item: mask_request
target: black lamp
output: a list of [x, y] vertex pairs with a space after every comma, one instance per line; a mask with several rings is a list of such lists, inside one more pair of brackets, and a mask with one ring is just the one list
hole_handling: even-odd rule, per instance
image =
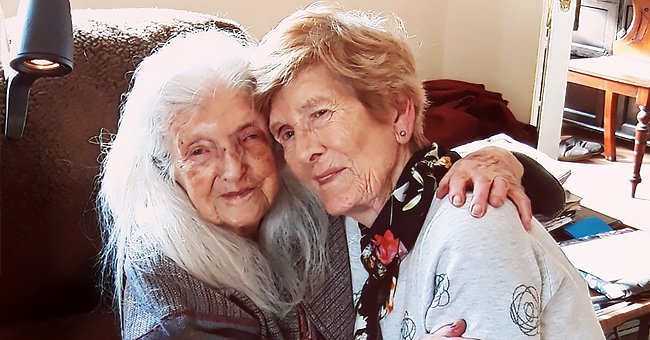
[[70, 6], [69, 0], [23, 0], [20, 4], [17, 19], [22, 21], [23, 26], [18, 40], [12, 42], [12, 59], [9, 66], [17, 72], [9, 77], [8, 82], [6, 99], [5, 132], [6, 137], [12, 139], [19, 139], [22, 135], [26, 120], [28, 97], [31, 85], [40, 77], [52, 77], [63, 76], [71, 72], [73, 68], [73, 42]]

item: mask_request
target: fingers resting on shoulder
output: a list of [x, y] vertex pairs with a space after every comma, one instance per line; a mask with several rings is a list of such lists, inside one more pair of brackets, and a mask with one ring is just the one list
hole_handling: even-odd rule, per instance
[[488, 204], [494, 207], [501, 207], [506, 199], [510, 199], [516, 206], [522, 223], [526, 229], [530, 229], [532, 218], [532, 210], [530, 200], [520, 182], [523, 176], [523, 166], [511, 152], [501, 148], [491, 146], [473, 152], [453, 164], [440, 183], [436, 196], [442, 198], [448, 195], [451, 202], [454, 206], [461, 206], [465, 204], [467, 190], [473, 190], [473, 196], [470, 206], [470, 213], [475, 217], [481, 217], [485, 215]]

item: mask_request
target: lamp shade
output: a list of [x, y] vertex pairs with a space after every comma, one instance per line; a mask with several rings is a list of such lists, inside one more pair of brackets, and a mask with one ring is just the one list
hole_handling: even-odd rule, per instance
[[19, 16], [23, 23], [20, 38], [12, 48], [15, 56], [10, 64], [13, 69], [20, 72], [41, 76], [60, 76], [69, 73], [73, 67], [73, 44], [70, 5], [69, 0], [23, 0], [20, 5]]
[[6, 97], [5, 136], [10, 139], [21, 139], [26, 122], [29, 92], [34, 81], [41, 77], [53, 77], [66, 75], [73, 70], [73, 52], [74, 48], [70, 4], [68, 0], [23, 0], [20, 4], [17, 18], [22, 24], [19, 38], [12, 42], [12, 52], [13, 58], [10, 62], [10, 67], [18, 72], [8, 78], [7, 93]]

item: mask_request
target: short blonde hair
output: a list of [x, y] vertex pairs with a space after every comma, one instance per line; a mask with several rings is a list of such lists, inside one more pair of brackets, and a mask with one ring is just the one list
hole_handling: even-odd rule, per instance
[[[266, 114], [270, 113], [272, 100], [281, 88], [291, 82], [298, 74], [310, 65], [323, 65], [355, 90], [357, 97], [375, 116], [391, 107], [395, 107], [402, 96], [412, 99], [415, 107], [416, 118], [413, 136], [411, 143], [421, 147], [428, 144], [423, 132], [424, 110], [426, 101], [422, 84], [416, 73], [414, 56], [407, 42], [407, 36], [401, 21], [394, 16], [392, 20], [374, 13], [359, 11], [343, 11], [337, 7], [316, 3], [297, 11], [283, 20], [272, 30], [263, 37], [258, 48], [259, 52], [253, 64], [253, 72], [257, 83], [254, 98], [257, 109]], [[381, 121], [386, 120], [386, 117], [377, 116]]]

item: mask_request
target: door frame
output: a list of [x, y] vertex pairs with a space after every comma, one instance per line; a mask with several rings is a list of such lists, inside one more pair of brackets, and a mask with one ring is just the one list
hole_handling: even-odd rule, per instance
[[561, 9], [561, 3], [566, 0], [544, 0], [544, 13], [541, 25], [534, 95], [530, 123], [538, 128], [538, 145], [537, 149], [554, 159], [558, 157], [558, 147], [561, 133], [562, 121], [566, 91], [568, 64], [570, 58], [571, 40], [575, 15], [577, 0], [570, 0], [568, 11]]

